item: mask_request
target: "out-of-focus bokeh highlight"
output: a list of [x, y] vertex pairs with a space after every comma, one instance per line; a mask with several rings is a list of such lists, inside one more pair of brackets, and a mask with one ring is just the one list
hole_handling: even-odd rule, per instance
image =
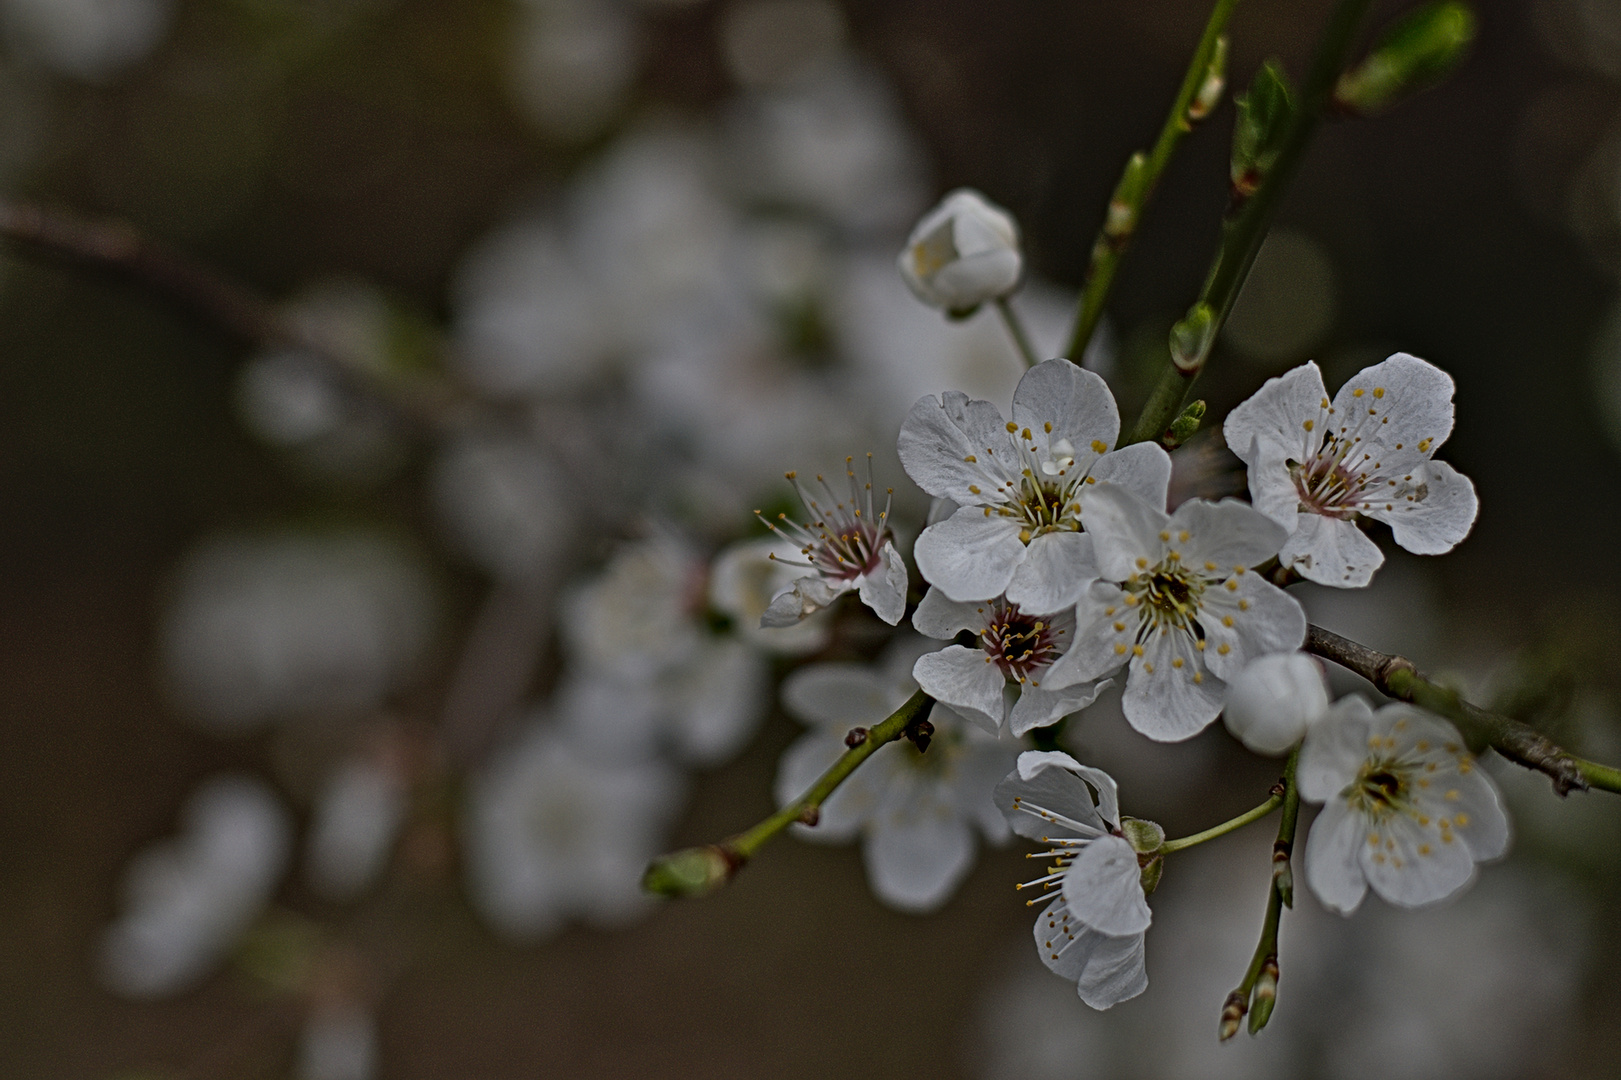
[[[778, 839], [726, 890], [701, 902], [655, 904], [637, 886], [650, 856], [733, 833], [769, 812], [784, 751], [833, 737], [777, 700], [783, 676], [803, 661], [872, 662], [890, 631], [853, 604], [779, 630], [758, 621], [791, 578], [752, 511], [804, 518], [782, 474], [872, 483], [908, 542], [932, 509], [899, 469], [894, 436], [916, 398], [954, 388], [1005, 405], [1024, 367], [991, 309], [952, 321], [914, 299], [894, 267], [908, 230], [945, 190], [973, 185], [1020, 221], [1028, 271], [1013, 301], [1044, 356], [1062, 347], [1088, 248], [1123, 160], [1152, 139], [1207, 12], [1194, 0], [995, 5], [893, 0], [0, 0], [0, 196], [121, 220], [273, 298], [314, 347], [250, 342], [164, 291], [19, 247], [0, 248], [0, 853], [0, 1074], [102, 1080], [601, 1077], [1350, 1078], [1607, 1077], [1621, 1025], [1621, 803], [1603, 794], [1556, 799], [1544, 779], [1493, 761], [1517, 828], [1513, 854], [1442, 911], [1326, 914], [1305, 891], [1284, 921], [1279, 1006], [1263, 1036], [1217, 1045], [1216, 1016], [1253, 949], [1269, 878], [1268, 826], [1174, 857], [1154, 901], [1147, 994], [1099, 1015], [1039, 964], [1013, 884], [1028, 867], [996, 822], [973, 830], [949, 881], [922, 883], [883, 861], [880, 826], [841, 846]], [[1317, 623], [1411, 658], [1480, 701], [1514, 702], [1569, 746], [1616, 760], [1621, 551], [1607, 494], [1621, 484], [1621, 12], [1611, 0], [1481, 0], [1475, 54], [1451, 81], [1376, 120], [1328, 123], [1286, 199], [1200, 388], [1216, 418], [1271, 376], [1315, 358], [1333, 383], [1400, 348], [1445, 367], [1459, 383], [1449, 458], [1476, 481], [1483, 509], [1473, 537], [1445, 560], [1392, 556], [1368, 591], [1296, 590]], [[1135, 409], [1211, 256], [1225, 199], [1228, 103], [1172, 163], [1119, 275], [1107, 322], [1084, 358]], [[1114, 691], [1069, 726], [1066, 744], [1119, 779], [1127, 810], [1184, 834], [1254, 804], [1276, 773], [1216, 726], [1187, 743], [1158, 747], [1128, 729]], [[1232, 85], [1273, 54], [1299, 74], [1330, 4], [1250, 0], [1232, 23]], [[1177, 453], [1172, 498], [1241, 493], [1238, 463], [1207, 434]], [[413, 412], [362, 387], [435, 388]]]

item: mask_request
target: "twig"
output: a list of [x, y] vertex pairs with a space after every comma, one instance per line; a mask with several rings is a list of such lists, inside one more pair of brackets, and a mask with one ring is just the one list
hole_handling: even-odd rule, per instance
[[1193, 384], [1202, 371], [1210, 348], [1227, 318], [1257, 254], [1285, 188], [1292, 179], [1321, 120], [1331, 102], [1333, 87], [1346, 65], [1357, 29], [1372, 0], [1340, 0], [1318, 45], [1302, 89], [1300, 105], [1292, 114], [1276, 158], [1252, 194], [1236, 200], [1224, 219], [1222, 241], [1194, 310], [1208, 312], [1209, 322], [1201, 328], [1201, 345], [1193, 357], [1170, 359], [1161, 378], [1144, 407], [1128, 441], [1137, 442], [1159, 439], [1182, 409]]
[[327, 366], [341, 390], [382, 404], [391, 413], [415, 428], [437, 429], [453, 422], [456, 401], [447, 385], [404, 382], [381, 375], [354, 357], [346, 356], [293, 320], [261, 293], [222, 271], [147, 238], [125, 222], [96, 220], [39, 205], [0, 200], [0, 238], [55, 254], [81, 264], [128, 278], [185, 304], [231, 334], [256, 343], [286, 345], [315, 356]]
[[1009, 334], [1026, 367], [1034, 367], [1041, 359], [1034, 349], [1028, 334], [1019, 317], [1007, 297], [998, 297], [994, 303]]
[[1215, 107], [1224, 83], [1226, 44], [1224, 32], [1238, 0], [1217, 0], [1185, 74], [1175, 100], [1149, 155], [1134, 153], [1118, 183], [1092, 249], [1086, 277], [1078, 302], [1075, 323], [1065, 356], [1079, 363], [1098, 325], [1118, 266], [1134, 235], [1142, 213], [1181, 139]]
[[1250, 1014], [1249, 1030], [1252, 1035], [1260, 1031], [1270, 1018], [1276, 996], [1278, 973], [1278, 936], [1282, 908], [1292, 907], [1293, 885], [1291, 858], [1298, 819], [1300, 799], [1295, 777], [1299, 754], [1298, 745], [1288, 758], [1281, 783], [1283, 812], [1274, 848], [1272, 876], [1261, 936], [1243, 980], [1224, 1002], [1218, 1035], [1223, 1042], [1235, 1035], [1246, 1012]]
[[1549, 776], [1558, 794], [1593, 788], [1621, 793], [1621, 770], [1576, 757], [1525, 723], [1481, 708], [1462, 699], [1456, 692], [1425, 679], [1410, 660], [1398, 655], [1382, 653], [1314, 625], [1307, 628], [1306, 650], [1359, 674], [1383, 694], [1413, 703], [1447, 718], [1477, 744], [1489, 745], [1508, 759]]
[[801, 796], [743, 833], [717, 843], [670, 853], [651, 862], [643, 878], [644, 890], [663, 896], [701, 896], [727, 883], [761, 846], [796, 822], [814, 826], [823, 803], [866, 760], [881, 747], [904, 737], [912, 739], [922, 751], [932, 730], [927, 720], [935, 700], [919, 690], [888, 718], [869, 729], [853, 729], [846, 743], [849, 749]]

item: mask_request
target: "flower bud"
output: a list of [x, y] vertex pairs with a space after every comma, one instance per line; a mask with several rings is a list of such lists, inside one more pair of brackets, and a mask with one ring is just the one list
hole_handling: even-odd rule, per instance
[[1013, 217], [972, 189], [962, 188], [951, 193], [916, 225], [898, 259], [901, 276], [921, 301], [957, 316], [967, 315], [983, 302], [1006, 296], [1017, 286], [1022, 270], [1018, 230]]
[[650, 863], [642, 878], [642, 889], [651, 894], [669, 897], [683, 897], [702, 896], [725, 884], [741, 863], [741, 858], [715, 845], [686, 849], [662, 856]]
[[1295, 107], [1286, 76], [1277, 61], [1267, 61], [1259, 70], [1246, 93], [1235, 101], [1238, 113], [1234, 128], [1230, 175], [1235, 197], [1244, 198], [1253, 193], [1275, 161], [1293, 116]]
[[1476, 33], [1476, 20], [1471, 10], [1462, 3], [1445, 0], [1420, 6], [1393, 25], [1370, 54], [1358, 65], [1341, 76], [1335, 91], [1335, 104], [1349, 113], [1365, 116], [1380, 112], [1402, 100], [1441, 81], [1461, 63]]
[[1328, 708], [1327, 688], [1318, 663], [1303, 653], [1279, 653], [1261, 657], [1251, 662], [1228, 684], [1224, 715], [1227, 729], [1249, 749], [1257, 753], [1272, 756], [1283, 755], [1303, 737], [1308, 727], [1322, 716]]
[[1218, 102], [1226, 84], [1226, 67], [1229, 50], [1229, 39], [1224, 33], [1217, 38], [1201, 84], [1187, 109], [1186, 119], [1190, 124], [1208, 116]]
[[1169, 343], [1173, 361], [1178, 369], [1185, 373], [1196, 373], [1201, 369], [1213, 345], [1217, 327], [1214, 309], [1207, 303], [1199, 302], [1192, 307], [1184, 318], [1172, 327]]
[[1256, 1035], [1267, 1023], [1275, 1005], [1279, 970], [1276, 955], [1269, 955], [1264, 960], [1261, 971], [1254, 988], [1248, 1027], [1250, 1035]]
[[1247, 1004], [1244, 994], [1239, 990], [1234, 990], [1228, 996], [1224, 1003], [1219, 1022], [1219, 1040], [1224, 1042], [1236, 1035], [1247, 1009]]
[[1162, 443], [1168, 449], [1174, 449], [1191, 439], [1198, 431], [1207, 410], [1207, 403], [1201, 399], [1189, 403], [1171, 424], [1166, 434], [1162, 439]]

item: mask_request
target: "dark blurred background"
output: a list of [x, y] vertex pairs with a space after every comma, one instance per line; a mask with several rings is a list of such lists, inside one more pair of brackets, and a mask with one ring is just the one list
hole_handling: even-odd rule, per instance
[[[187, 792], [221, 768], [248, 769], [291, 789], [278, 730], [220, 739], [181, 720], [159, 685], [158, 616], [178, 560], [201, 535], [291, 522], [382, 521], [403, 534], [434, 535], [410, 480], [369, 487], [311, 483], [236, 419], [237, 373], [254, 347], [161, 291], [14, 244], [0, 253], [0, 853], [0, 1073], [41, 1078], [213, 1078], [291, 1076], [303, 1001], [233, 962], [191, 990], [157, 1001], [125, 1001], [97, 984], [93, 947], [118, 908], [120, 874], [134, 851], [171, 831]], [[1621, 479], [1621, 331], [1613, 325], [1621, 244], [1621, 18], [1605, 0], [1479, 0], [1479, 41], [1457, 76], [1381, 118], [1324, 125], [1202, 390], [1218, 416], [1267, 376], [1314, 355], [1334, 381], [1398, 348], [1431, 359], [1457, 378], [1458, 423], [1447, 457], [1478, 484], [1483, 512], [1471, 540], [1445, 560], [1393, 561], [1381, 608], [1360, 616], [1368, 640], [1485, 686], [1533, 646], [1602, 695], [1613, 681], [1621, 563], [1611, 493]], [[330, 277], [367, 281], [428, 327], [451, 319], [451, 278], [469, 245], [539, 193], [556, 192], [635, 115], [703, 116], [738, 90], [721, 41], [735, 2], [631, 5], [640, 60], [611, 122], [565, 138], [536, 128], [511, 90], [510, 52], [523, 5], [505, 0], [181, 0], [151, 52], [117, 69], [64, 74], [13, 41], [0, 116], [5, 197], [121, 219], [279, 300]], [[1018, 851], [990, 852], [942, 913], [925, 919], [886, 911], [868, 894], [856, 852], [781, 840], [716, 898], [666, 906], [627, 931], [575, 928], [535, 945], [496, 938], [468, 910], [451, 856], [410, 853], [365, 907], [336, 909], [291, 879], [275, 896], [288, 925], [340, 923], [347, 938], [388, 958], [377, 995], [378, 1077], [893, 1076], [1094, 1075], [1085, 1040], [1024, 1066], [996, 1037], [1011, 971], [1038, 970], [1010, 883], [1024, 874]], [[1035, 273], [1073, 287], [1122, 161], [1153, 138], [1208, 9], [1198, 1], [868, 0], [841, 5], [848, 49], [889, 80], [925, 147], [932, 194], [972, 184], [1018, 216]], [[1230, 101], [1173, 160], [1109, 304], [1123, 398], [1132, 399], [1208, 266], [1224, 201]], [[1557, 967], [1561, 1037], [1554, 1048], [1433, 1075], [1607, 1075], [1621, 1010], [1614, 968], [1617, 856], [1613, 830], [1587, 813], [1539, 849], [1538, 826], [1522, 826], [1523, 846], [1565, 884], [1595, 963]], [[772, 762], [798, 729], [775, 715], [743, 756], [701, 777], [673, 840], [701, 843], [769, 811]], [[1231, 88], [1272, 55], [1299, 74], [1330, 4], [1245, 0], [1232, 22]], [[1174, 833], [1252, 802], [1241, 784], [1143, 768], [1121, 782]], [[483, 585], [476, 573], [445, 570], [442, 626], [397, 714], [432, 721]], [[1163, 966], [1212, 934], [1232, 937], [1213, 984], [1236, 979], [1258, 920], [1262, 871], [1232, 913], [1149, 945]], [[1180, 1075], [1220, 1075], [1219, 991], [1155, 1021], [1200, 1050]], [[1262, 783], [1270, 769], [1222, 746], [1167, 749]], [[1080, 1018], [1019, 1006], [1033, 1043]], [[1167, 906], [1204, 889], [1194, 862], [1167, 884]], [[1479, 1024], [1522, 1003], [1511, 995], [1478, 1004]], [[1159, 1075], [1115, 1047], [1115, 1075]], [[1432, 958], [1441, 986], [1473, 969]], [[1478, 930], [1483, 936], [1531, 933], [1511, 920]], [[1378, 3], [1375, 25], [1402, 7]]]

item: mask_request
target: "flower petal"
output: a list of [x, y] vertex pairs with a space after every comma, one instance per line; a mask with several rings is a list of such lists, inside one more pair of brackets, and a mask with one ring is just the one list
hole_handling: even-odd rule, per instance
[[1297, 600], [1253, 572], [1232, 575], [1224, 582], [1206, 589], [1198, 619], [1205, 632], [1206, 647], [1203, 656], [1207, 668], [1223, 681], [1234, 677], [1251, 661], [1265, 655], [1299, 649], [1304, 642], [1307, 625], [1306, 614]]
[[1007, 599], [1028, 614], [1051, 614], [1074, 605], [1091, 581], [1097, 578], [1091, 535], [1084, 533], [1063, 531], [1040, 535], [1030, 541], [1023, 561], [1018, 564], [1006, 589]]
[[1342, 915], [1349, 915], [1359, 906], [1366, 892], [1367, 880], [1358, 862], [1361, 848], [1365, 846], [1367, 833], [1361, 817], [1353, 812], [1342, 800], [1336, 799], [1327, 803], [1311, 827], [1304, 853], [1306, 879], [1313, 892], [1324, 906]]
[[1453, 429], [1455, 383], [1446, 372], [1410, 354], [1397, 353], [1380, 363], [1364, 369], [1347, 381], [1334, 397], [1334, 406], [1340, 422], [1334, 428], [1348, 427], [1348, 434], [1361, 434], [1363, 449], [1381, 457], [1385, 449], [1394, 451], [1396, 442], [1404, 443], [1404, 449], [1422, 445], [1421, 452], [1428, 453], [1447, 439]]
[[1015, 390], [1012, 403], [1012, 420], [1022, 428], [1026, 427], [1052, 441], [1063, 439], [1072, 442], [1076, 461], [1082, 472], [1098, 454], [1091, 444], [1096, 441], [1111, 449], [1119, 435], [1120, 421], [1117, 403], [1102, 377], [1065, 359], [1050, 359], [1036, 365], [1024, 374]]
[[1167, 503], [1172, 464], [1169, 454], [1156, 442], [1139, 442], [1103, 455], [1093, 467], [1089, 475], [1097, 484], [1108, 483], [1127, 490], [1145, 501], [1156, 510], [1163, 510]]
[[921, 634], [939, 640], [950, 640], [963, 630], [971, 630], [977, 634], [984, 629], [987, 621], [984, 601], [959, 602], [951, 599], [939, 589], [930, 587], [912, 616], [913, 627]]
[[1390, 511], [1377, 506], [1367, 511], [1368, 516], [1391, 524], [1394, 538], [1401, 547], [1416, 554], [1434, 555], [1448, 552], [1466, 537], [1478, 514], [1478, 501], [1472, 482], [1445, 462], [1431, 461], [1424, 466], [1426, 481], [1409, 503], [1404, 496]]
[[1172, 536], [1170, 543], [1188, 565], [1207, 562], [1215, 564], [1222, 571], [1256, 566], [1276, 555], [1287, 537], [1287, 529], [1247, 504], [1231, 499], [1212, 502], [1201, 499], [1191, 499], [1178, 507], [1165, 528]]
[[938, 783], [929, 781], [918, 770], [906, 770], [912, 780], [891, 786], [878, 813], [869, 821], [863, 851], [869, 882], [877, 896], [892, 907], [919, 914], [935, 910], [948, 899], [972, 867], [975, 845], [970, 827], [944, 799]]
[[1226, 695], [1223, 681], [1206, 670], [1192, 636], [1184, 631], [1171, 630], [1151, 634], [1143, 644], [1142, 656], [1133, 656], [1121, 707], [1132, 728], [1152, 739], [1163, 742], [1180, 741], [1199, 733], [1219, 716]]
[[1280, 563], [1293, 569], [1305, 579], [1324, 585], [1343, 588], [1360, 588], [1369, 584], [1374, 573], [1383, 564], [1384, 556], [1376, 543], [1351, 521], [1301, 511], [1296, 516], [1295, 530], [1285, 542], [1279, 554]]
[[1014, 832], [1036, 840], [1051, 836], [1091, 838], [1105, 834], [1118, 819], [1118, 797], [1115, 783], [1107, 773], [1078, 764], [1069, 754], [1053, 751], [1025, 751], [1019, 755], [1016, 769], [996, 785], [992, 798]]
[[951, 598], [962, 601], [987, 600], [1003, 593], [1026, 554], [1016, 521], [974, 506], [964, 506], [946, 520], [925, 529], [914, 545], [914, 557], [924, 578]]
[[1145, 935], [1137, 934], [1124, 937], [1105, 937], [1093, 948], [1089, 960], [1077, 981], [1077, 990], [1083, 1002], [1093, 1009], [1104, 1010], [1143, 993], [1148, 985], [1145, 962]]
[[1000, 729], [1005, 710], [1003, 691], [1006, 682], [1002, 673], [982, 650], [953, 645], [918, 658], [913, 669], [913, 675], [924, 692], [950, 707], [967, 719], [995, 733]]
[[808, 665], [795, 671], [783, 681], [780, 698], [788, 712], [803, 721], [837, 727], [841, 736], [851, 726], [873, 726], [889, 715], [896, 706], [893, 686], [868, 665], [851, 662], [832, 662]]
[[1326, 431], [1322, 418], [1322, 404], [1328, 398], [1320, 370], [1314, 362], [1309, 362], [1278, 377], [1267, 380], [1257, 392], [1230, 412], [1223, 425], [1223, 435], [1230, 450], [1251, 468], [1252, 486], [1255, 466], [1259, 460], [1273, 459], [1281, 463], [1286, 459], [1301, 462], [1310, 460], [1321, 445]]
[[1297, 767], [1297, 781], [1302, 797], [1313, 802], [1332, 802], [1354, 781], [1368, 751], [1368, 741], [1372, 733], [1373, 709], [1362, 695], [1352, 694], [1333, 703], [1321, 719], [1307, 730]]
[[1450, 835], [1444, 840], [1404, 815], [1398, 814], [1369, 826], [1368, 837], [1359, 850], [1359, 864], [1370, 886], [1383, 900], [1402, 907], [1420, 907], [1439, 902], [1466, 887], [1474, 877], [1474, 862], [1466, 845]]
[[1102, 690], [1112, 684], [1106, 680], [1101, 683], [1082, 683], [1055, 690], [1035, 687], [1028, 683], [1021, 687], [1021, 692], [1009, 715], [1010, 734], [1021, 737], [1032, 729], [1047, 726], [1091, 704]]
[[1062, 885], [1065, 902], [1076, 919], [1108, 936], [1120, 936], [1141, 933], [1147, 930], [1152, 918], [1140, 880], [1140, 869], [1135, 851], [1123, 837], [1103, 836], [1082, 848], [1065, 873]]
[[1019, 464], [997, 408], [989, 402], [970, 399], [960, 392], [950, 391], [941, 398], [924, 397], [914, 405], [902, 427], [896, 448], [907, 474], [927, 493], [966, 506], [990, 503], [1005, 480], [1017, 477]]
[[1076, 625], [1071, 646], [1043, 675], [1043, 688], [1051, 690], [1096, 680], [1113, 672], [1126, 663], [1138, 626], [1137, 614], [1125, 604], [1125, 593], [1114, 583], [1095, 580], [1080, 597], [1076, 606]]
[[880, 567], [859, 579], [858, 594], [862, 602], [867, 606], [883, 621], [891, 626], [898, 625], [905, 613], [905, 602], [908, 585], [908, 575], [905, 563], [893, 543], [886, 541], [879, 552]]
[[1108, 581], [1123, 581], [1136, 571], [1136, 559], [1145, 557], [1150, 564], [1158, 564], [1166, 548], [1158, 535], [1165, 530], [1171, 518], [1125, 488], [1100, 483], [1086, 486], [1081, 493], [1082, 517], [1088, 531], [1093, 537], [1094, 553], [1100, 576]]
[[850, 583], [842, 581], [833, 582], [818, 575], [797, 578], [790, 588], [775, 597], [760, 618], [761, 628], [774, 629], [795, 626], [809, 616], [829, 605], [850, 588]]

